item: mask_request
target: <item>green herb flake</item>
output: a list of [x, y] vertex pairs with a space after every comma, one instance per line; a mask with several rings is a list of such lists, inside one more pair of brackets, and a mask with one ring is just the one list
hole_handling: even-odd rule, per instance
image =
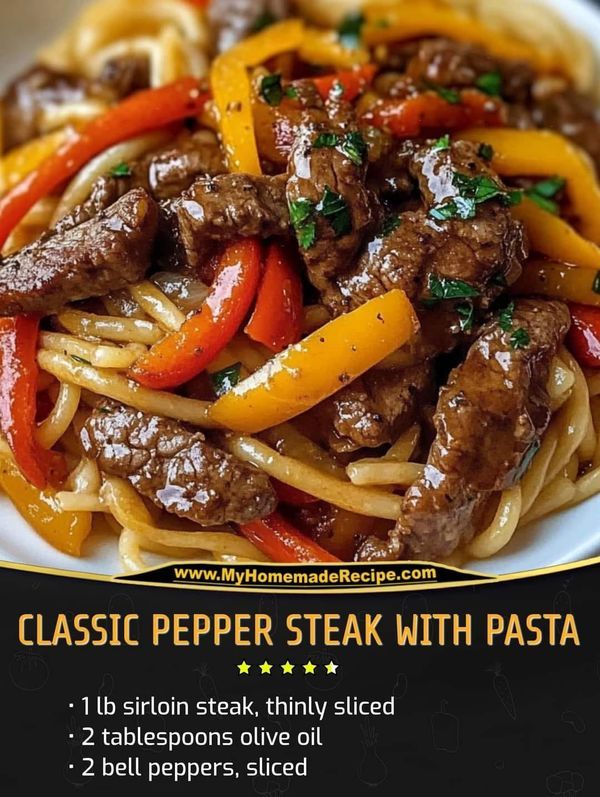
[[479, 291], [467, 283], [461, 280], [441, 277], [434, 274], [430, 274], [428, 280], [428, 287], [432, 298], [440, 301], [454, 299], [463, 299], [474, 298], [480, 296]]
[[488, 162], [492, 161], [494, 157], [494, 150], [492, 146], [483, 142], [479, 147], [478, 152], [478, 156], [484, 160]]
[[559, 215], [559, 207], [557, 203], [552, 200], [547, 199], [539, 195], [534, 192], [527, 191], [526, 193], [529, 199], [537, 205], [543, 210], [553, 215]]
[[456, 310], [459, 317], [460, 330], [466, 333], [471, 332], [473, 328], [474, 318], [474, 306], [472, 302], [468, 301], [456, 305]]
[[274, 24], [279, 21], [279, 18], [269, 10], [267, 10], [259, 16], [256, 20], [251, 30], [252, 33], [257, 33]]
[[312, 201], [302, 198], [289, 203], [290, 220], [295, 231], [299, 245], [302, 249], [306, 250], [312, 247], [316, 241], [316, 223], [314, 219], [316, 207]]
[[293, 99], [297, 99], [299, 96], [299, 92], [296, 86], [290, 85], [285, 88], [284, 93], [286, 97]]
[[279, 106], [283, 98], [284, 94], [282, 84], [282, 78], [280, 73], [273, 73], [262, 78], [260, 86], [260, 94], [267, 104], [273, 107]]
[[556, 176], [544, 180], [537, 183], [525, 192], [526, 196], [529, 198], [545, 211], [554, 215], [558, 215], [560, 210], [559, 206], [554, 199], [560, 191], [562, 191], [566, 183], [564, 178]]
[[92, 363], [88, 360], [79, 356], [75, 355], [70, 355], [72, 360], [79, 364], [86, 365], [90, 366]]
[[528, 332], [524, 328], [519, 328], [511, 335], [510, 342], [513, 349], [517, 350], [526, 348], [529, 344], [531, 340]]
[[330, 132], [326, 132], [318, 135], [313, 144], [312, 147], [316, 149], [325, 148], [333, 148], [337, 146], [340, 142], [340, 138], [338, 134]]
[[491, 96], [500, 96], [502, 92], [503, 80], [501, 73], [497, 71], [492, 71], [482, 75], [476, 80], [475, 85], [479, 90]]
[[338, 28], [338, 36], [339, 40], [343, 46], [349, 49], [356, 49], [361, 45], [362, 29], [365, 22], [365, 17], [360, 11], [346, 15], [343, 19]]
[[234, 388], [239, 383], [241, 374], [241, 363], [238, 362], [218, 372], [211, 374], [211, 380], [216, 396], [220, 397]]
[[497, 272], [490, 280], [490, 284], [498, 286], [504, 288], [508, 287], [508, 283], [505, 274], [502, 272]]
[[114, 167], [110, 172], [110, 175], [115, 178], [126, 178], [131, 176], [132, 172], [130, 167], [128, 163], [123, 162]]
[[598, 271], [595, 277], [592, 285], [592, 289], [594, 293], [600, 294], [600, 271]]
[[401, 226], [401, 221], [400, 217], [392, 215], [388, 215], [385, 219], [382, 226], [382, 235], [386, 238], [388, 236]]
[[338, 146], [339, 151], [343, 154], [356, 166], [362, 166], [368, 151], [367, 145], [361, 133], [357, 131], [353, 131], [345, 134]]
[[450, 104], [457, 105], [461, 103], [461, 96], [459, 92], [453, 89], [451, 89], [435, 84], [430, 84], [430, 88], [434, 91], [443, 99]]
[[108, 407], [104, 406], [100, 406], [99, 408], [98, 406], [98, 411], [103, 414], [109, 414], [111, 413], [111, 409]]
[[432, 208], [429, 212], [429, 216], [439, 221], [447, 221], [454, 218], [459, 218], [467, 220], [476, 217], [476, 203], [474, 199], [466, 198], [460, 196], [446, 203]]
[[446, 134], [437, 140], [433, 146], [433, 150], [442, 151], [450, 149], [451, 144], [450, 135]]
[[388, 19], [382, 18], [378, 19], [373, 23], [376, 28], [382, 29], [386, 29], [392, 26]]
[[500, 311], [498, 318], [498, 322], [501, 328], [505, 332], [512, 332], [514, 323], [513, 320], [515, 308], [515, 304], [512, 300], [505, 308]]
[[338, 80], [336, 80], [333, 85], [330, 92], [330, 96], [335, 99], [339, 99], [343, 97], [345, 93], [345, 89], [342, 83]]
[[326, 186], [322, 199], [316, 207], [317, 212], [328, 221], [338, 238], [351, 232], [352, 228], [350, 209], [347, 202], [343, 197]]

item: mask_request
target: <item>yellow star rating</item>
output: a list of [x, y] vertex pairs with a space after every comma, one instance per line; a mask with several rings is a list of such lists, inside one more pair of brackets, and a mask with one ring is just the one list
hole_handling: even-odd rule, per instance
[[251, 667], [252, 666], [245, 661], [241, 662], [243, 663], [237, 665], [239, 672], [240, 675], [249, 675]]
[[332, 661], [324, 666], [328, 675], [335, 675], [339, 666], [340, 665], [336, 664]]
[[281, 668], [284, 675], [292, 675], [295, 665], [290, 663], [291, 662], [287, 661], [285, 663], [281, 665]]
[[316, 665], [310, 661], [303, 665], [304, 671], [306, 675], [314, 675], [316, 670]]
[[273, 667], [273, 665], [266, 661], [263, 664], [259, 665], [261, 673], [261, 675], [270, 675]]

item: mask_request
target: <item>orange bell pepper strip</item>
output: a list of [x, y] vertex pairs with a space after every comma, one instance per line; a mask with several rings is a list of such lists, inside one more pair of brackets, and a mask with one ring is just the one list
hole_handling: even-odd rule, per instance
[[235, 335], [245, 318], [256, 295], [260, 279], [262, 254], [260, 241], [248, 238], [229, 245], [221, 256], [215, 278], [208, 295], [198, 313], [187, 320], [178, 332], [173, 333], [153, 346], [148, 353], [139, 359], [130, 371], [130, 376], [141, 385], [154, 389], [173, 389], [189, 381], [203, 371], [227, 345]]
[[260, 369], [217, 400], [210, 412], [211, 419], [229, 429], [249, 433], [259, 432], [289, 420], [303, 413], [360, 376], [387, 356], [410, 340], [418, 328], [418, 321], [410, 302], [403, 291], [394, 290], [367, 302], [355, 310], [336, 318], [301, 341], [277, 355]]
[[527, 197], [523, 197], [522, 202], [512, 208], [513, 215], [524, 224], [532, 247], [535, 251], [552, 259], [584, 268], [600, 270], [600, 247], [596, 244], [579, 235], [575, 229], [565, 221], [540, 207]]
[[507, 129], [478, 129], [461, 132], [461, 139], [485, 142], [493, 147], [494, 155], [491, 166], [502, 176], [510, 177], [527, 176], [539, 176], [552, 177], [558, 175], [566, 179], [566, 188], [573, 212], [577, 218], [579, 230], [584, 237], [600, 245], [600, 186], [592, 161], [586, 153], [563, 136], [547, 130], [519, 130]]
[[263, 553], [273, 561], [279, 563], [339, 563], [340, 559], [331, 554], [309, 538], [301, 533], [278, 513], [275, 513], [265, 519], [240, 526], [241, 533]]
[[277, 353], [300, 340], [303, 326], [303, 294], [302, 283], [298, 273], [280, 245], [276, 243], [271, 243], [266, 258], [264, 275], [260, 286], [254, 311], [245, 329], [246, 334], [253, 340], [264, 345], [272, 351]]
[[573, 304], [569, 308], [571, 313], [572, 325], [567, 337], [567, 346], [579, 364], [585, 367], [594, 368], [600, 368], [600, 308]]
[[258, 175], [262, 173], [254, 128], [252, 105], [252, 90], [248, 69], [258, 65], [281, 53], [297, 50], [304, 38], [304, 26], [300, 20], [287, 20], [270, 26], [258, 33], [249, 37], [215, 59], [211, 68], [210, 79], [222, 142], [226, 154], [229, 171]]
[[183, 119], [200, 114], [209, 95], [201, 92], [199, 82], [193, 78], [184, 78], [172, 84], [136, 93], [86, 125], [81, 132], [68, 139], [55, 153], [51, 155], [36, 169], [8, 192], [0, 201], [0, 249], [14, 228], [38, 201], [55, 190], [63, 183], [78, 172], [91, 159], [108, 148], [120, 142]]
[[570, 75], [569, 66], [559, 52], [546, 49], [536, 48], [512, 36], [505, 35], [482, 22], [474, 16], [438, 3], [423, 1], [409, 8], [402, 3], [392, 7], [384, 3], [378, 4], [368, 4], [365, 8], [366, 23], [362, 29], [362, 41], [369, 46], [430, 37], [445, 37], [458, 41], [481, 45], [493, 55], [508, 59], [526, 61], [542, 72], [555, 72]]
[[318, 77], [312, 79], [314, 84], [323, 100], [327, 100], [334, 88], [339, 86], [343, 91], [342, 98], [348, 102], [352, 102], [356, 99], [371, 85], [379, 68], [374, 64], [365, 64], [365, 65], [331, 74]]
[[448, 101], [433, 90], [401, 100], [388, 99], [379, 101], [365, 113], [364, 118], [376, 127], [386, 129], [397, 138], [409, 138], [421, 135], [423, 131], [434, 130], [456, 131], [468, 128], [474, 125], [496, 127], [506, 123], [506, 109], [502, 102], [478, 91], [469, 89], [459, 92], [460, 102], [453, 103]]
[[28, 316], [0, 319], [0, 428], [12, 452], [18, 467], [29, 482], [41, 491], [51, 482], [60, 482], [66, 476], [66, 463], [60, 454], [43, 449], [36, 440], [36, 427], [38, 368], [36, 357], [39, 322], [36, 317]]
[[91, 532], [92, 524], [92, 515], [88, 512], [73, 512], [63, 510], [58, 501], [55, 492], [49, 488], [41, 491], [30, 483], [22, 474], [15, 463], [7, 456], [0, 456], [0, 487], [10, 499], [24, 519], [32, 526], [39, 535], [55, 548], [68, 555], [80, 556], [82, 545]]
[[530, 260], [526, 265], [519, 280], [510, 287], [510, 292], [514, 295], [539, 295], [552, 297], [583, 305], [600, 307], [600, 270], [595, 272], [589, 269], [570, 266], [560, 263], [543, 260]]

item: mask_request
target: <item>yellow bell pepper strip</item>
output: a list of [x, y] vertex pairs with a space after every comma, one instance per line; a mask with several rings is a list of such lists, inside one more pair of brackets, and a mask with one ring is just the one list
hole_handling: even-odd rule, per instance
[[600, 247], [579, 235], [573, 227], [561, 218], [548, 212], [526, 197], [521, 203], [513, 207], [513, 215], [524, 224], [532, 247], [535, 251], [548, 257], [566, 263], [590, 269], [600, 270]]
[[394, 290], [386, 294], [371, 300], [350, 313], [340, 316], [273, 358], [262, 368], [221, 397], [213, 406], [210, 412], [211, 419], [229, 429], [249, 433], [259, 432], [296, 417], [335, 393], [411, 339], [419, 325], [414, 310], [403, 291]]
[[[41, 163], [57, 151], [69, 135], [64, 129], [37, 138], [23, 145], [12, 150], [3, 157], [0, 163], [0, 171], [1, 179], [0, 188], [2, 192], [11, 189], [41, 165]], [[73, 130], [72, 135], [76, 135]]]
[[299, 50], [299, 55], [302, 60], [312, 65], [332, 67], [341, 70], [350, 69], [358, 65], [366, 64], [369, 60], [369, 52], [364, 48], [352, 49], [340, 42], [339, 37], [336, 31], [325, 31], [311, 28], [306, 30], [305, 36]]
[[580, 304], [600, 307], [600, 271], [594, 272], [586, 268], [581, 268], [543, 260], [532, 260], [527, 263], [519, 280], [510, 287], [510, 292], [515, 295], [529, 295], [534, 294], [546, 296]]
[[252, 90], [248, 69], [262, 63], [279, 54], [299, 49], [304, 37], [304, 26], [300, 20], [288, 20], [271, 26], [240, 43], [215, 59], [211, 68], [210, 79], [222, 142], [226, 154], [229, 171], [258, 175], [262, 173], [255, 136], [252, 108]]
[[481, 45], [493, 55], [504, 58], [526, 61], [542, 72], [556, 72], [569, 75], [568, 66], [558, 53], [533, 47], [526, 43], [504, 35], [488, 26], [469, 14], [432, 2], [421, 2], [409, 8], [402, 4], [393, 8], [384, 4], [369, 5], [365, 8], [366, 22], [362, 29], [362, 39], [364, 43], [371, 46], [432, 36], [446, 37], [457, 41]]
[[559, 175], [567, 180], [566, 187], [573, 211], [578, 218], [581, 235], [600, 245], [600, 187], [593, 164], [586, 153], [564, 137], [551, 131], [479, 128], [461, 132], [460, 139], [483, 142], [492, 146], [494, 155], [491, 166], [502, 176], [508, 177], [527, 176], [551, 176]]
[[0, 486], [26, 521], [35, 529], [38, 534], [54, 547], [69, 555], [80, 556], [82, 544], [91, 532], [92, 522], [92, 514], [87, 512], [70, 512], [62, 510], [52, 489], [41, 491], [27, 481], [10, 457], [2, 455], [0, 459]]

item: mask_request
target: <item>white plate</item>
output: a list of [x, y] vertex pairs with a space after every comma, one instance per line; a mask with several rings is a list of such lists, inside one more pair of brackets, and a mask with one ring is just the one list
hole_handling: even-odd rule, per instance
[[[580, 560], [600, 554], [600, 496], [574, 509], [523, 530], [501, 554], [485, 562], [470, 562], [469, 566], [480, 571], [502, 573], [522, 571]], [[6, 81], [20, 69], [32, 62], [36, 49], [61, 29], [64, 23], [75, 10], [85, 5], [85, 0], [20, 0], [20, 2], [2, 2], [0, 6], [0, 82]], [[115, 538], [91, 540], [86, 547], [85, 557], [78, 559], [61, 554], [46, 543], [26, 524], [7, 499], [0, 498], [0, 560], [95, 573], [114, 574], [120, 570]], [[585, 0], [547, 0], [548, 4], [560, 11], [600, 47], [600, 11]]]

